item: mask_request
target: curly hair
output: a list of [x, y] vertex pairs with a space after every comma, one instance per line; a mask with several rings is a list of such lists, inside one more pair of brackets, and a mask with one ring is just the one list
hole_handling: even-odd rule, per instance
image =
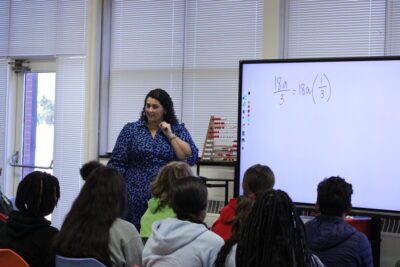
[[151, 185], [151, 192], [154, 197], [159, 199], [159, 205], [157, 209], [161, 209], [170, 203], [171, 189], [175, 182], [180, 178], [187, 176], [193, 176], [193, 172], [188, 164], [184, 162], [173, 161], [162, 167], [157, 176], [155, 180]]
[[164, 109], [165, 113], [164, 117], [164, 121], [165, 121], [170, 124], [177, 124], [178, 120], [175, 114], [174, 105], [173, 107], [173, 102], [170, 96], [165, 90], [158, 88], [155, 89], [150, 91], [146, 96], [144, 101], [144, 105], [142, 110], [140, 119], [145, 121], [148, 122], [145, 112], [146, 104], [148, 98], [150, 97], [155, 99], [158, 100]]

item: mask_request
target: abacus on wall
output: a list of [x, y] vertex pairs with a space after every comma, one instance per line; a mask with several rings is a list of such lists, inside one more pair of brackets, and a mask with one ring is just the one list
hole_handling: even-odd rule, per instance
[[213, 115], [210, 119], [202, 155], [202, 161], [211, 161], [232, 162], [236, 161], [237, 155], [237, 124], [232, 122], [225, 118]]

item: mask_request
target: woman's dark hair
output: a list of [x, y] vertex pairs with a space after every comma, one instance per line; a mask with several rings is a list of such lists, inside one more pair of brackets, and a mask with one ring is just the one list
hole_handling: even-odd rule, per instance
[[157, 176], [155, 180], [151, 185], [151, 192], [154, 197], [159, 199], [159, 206], [157, 209], [164, 207], [170, 203], [171, 193], [171, 189], [177, 180], [183, 177], [193, 176], [193, 172], [188, 164], [182, 161], [173, 161], [162, 167]]
[[143, 109], [141, 113], [141, 119], [147, 122], [147, 118], [145, 113], [146, 103], [147, 99], [150, 97], [154, 99], [158, 100], [164, 109], [165, 113], [164, 117], [164, 121], [165, 121], [170, 124], [177, 124], [178, 120], [175, 114], [174, 105], [173, 107], [173, 102], [170, 96], [165, 90], [158, 88], [157, 89], [151, 90], [145, 97]]
[[207, 188], [205, 184], [200, 178], [193, 176], [188, 176], [177, 180], [172, 188], [171, 193], [171, 206], [173, 210], [176, 214], [177, 218], [181, 220], [186, 220], [195, 223], [204, 224], [200, 214], [206, 210], [207, 204], [207, 199], [208, 195]]
[[60, 255], [68, 257], [91, 257], [99, 260], [109, 266], [111, 266], [109, 247], [109, 229], [116, 218], [124, 216], [127, 205], [127, 201], [125, 184], [122, 176], [117, 170], [106, 167], [98, 167], [91, 173], [72, 206], [70, 211], [67, 215], [59, 233], [55, 240], [54, 245], [55, 252]]
[[236, 215], [233, 221], [232, 226], [232, 234], [230, 239], [226, 240], [225, 244], [221, 247], [214, 265], [216, 267], [224, 267], [225, 265], [227, 255], [230, 253], [232, 247], [237, 243], [244, 224], [248, 217], [251, 211], [254, 202], [255, 201], [251, 199], [243, 196], [237, 197], [237, 202]]
[[19, 183], [17, 191], [16, 200], [16, 206], [21, 213], [30, 216], [36, 216], [43, 217], [48, 215], [52, 213], [60, 197], [60, 189], [58, 179], [54, 176], [48, 173], [43, 172], [39, 171], [34, 171], [25, 176], [25, 178]]
[[280, 190], [270, 190], [257, 196], [253, 207], [247, 219], [244, 224], [238, 240], [238, 244], [236, 252], [236, 266], [240, 267], [247, 266], [291, 266], [306, 267], [314, 265], [310, 252], [306, 244], [304, 225], [297, 213], [295, 206], [289, 196], [284, 192]]

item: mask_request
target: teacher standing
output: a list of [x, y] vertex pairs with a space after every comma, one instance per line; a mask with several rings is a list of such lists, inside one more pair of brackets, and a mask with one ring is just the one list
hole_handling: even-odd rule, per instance
[[126, 124], [120, 133], [117, 140], [110, 159], [107, 165], [116, 169], [124, 176], [127, 186], [129, 205], [127, 220], [133, 223], [139, 232], [140, 228], [140, 219], [147, 209], [147, 203], [150, 198], [150, 185], [160, 168], [169, 162], [180, 160], [185, 161], [190, 165], [194, 165], [198, 159], [198, 150], [184, 124], [179, 124], [175, 114], [172, 100], [168, 93], [161, 89], [154, 89], [149, 92], [146, 97], [140, 119], [138, 121]]

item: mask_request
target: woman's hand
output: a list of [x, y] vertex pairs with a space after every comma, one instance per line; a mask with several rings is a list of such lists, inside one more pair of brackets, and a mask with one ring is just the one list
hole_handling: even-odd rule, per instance
[[159, 124], [159, 127], [165, 136], [169, 139], [170, 139], [175, 135], [172, 132], [171, 127], [172, 126], [168, 123], [164, 121]]
[[159, 124], [159, 127], [163, 133], [168, 139], [172, 146], [178, 159], [181, 160], [185, 160], [185, 158], [190, 156], [192, 153], [190, 146], [188, 143], [182, 140], [172, 132], [170, 124], [164, 121]]

